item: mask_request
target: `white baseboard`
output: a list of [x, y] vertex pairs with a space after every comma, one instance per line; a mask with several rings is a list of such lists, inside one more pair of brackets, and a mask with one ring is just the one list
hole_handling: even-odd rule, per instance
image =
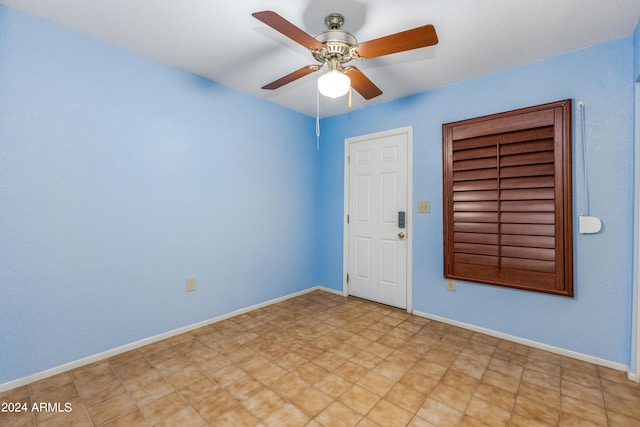
[[631, 375], [628, 371], [629, 367], [621, 363], [615, 362], [566, 349], [511, 335], [485, 328], [454, 320], [420, 311], [414, 310], [413, 314], [422, 317], [470, 330], [498, 338], [557, 354], [575, 359], [618, 370], [627, 372], [627, 376], [631, 379]]
[[243, 314], [249, 312], [318, 290], [342, 295], [342, 293], [331, 289], [320, 286], [316, 286], [308, 289], [290, 294], [254, 305], [243, 308], [199, 322], [182, 327], [153, 336], [80, 359], [49, 369], [14, 380], [0, 384], [0, 393], [25, 385], [105, 359], [175, 336]]
[[329, 288], [322, 286], [318, 286], [314, 289], [325, 291], [323, 292], [331, 293], [335, 295], [342, 296], [348, 296], [341, 290], [334, 290], [336, 289]]

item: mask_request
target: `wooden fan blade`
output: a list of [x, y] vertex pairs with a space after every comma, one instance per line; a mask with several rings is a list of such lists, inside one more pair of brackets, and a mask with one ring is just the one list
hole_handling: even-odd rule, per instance
[[293, 72], [281, 78], [262, 87], [262, 89], [272, 90], [277, 89], [300, 78], [305, 76], [318, 70], [321, 67], [318, 65], [308, 65]]
[[400, 52], [434, 45], [438, 43], [437, 35], [433, 25], [427, 25], [419, 27], [390, 35], [359, 44], [356, 50], [359, 56], [363, 58], [372, 58]]
[[305, 47], [312, 50], [317, 50], [322, 48], [323, 44], [307, 33], [302, 30], [273, 11], [254, 12], [252, 16], [257, 19]]
[[345, 72], [351, 80], [351, 86], [366, 99], [368, 100], [378, 96], [383, 92], [356, 67], [345, 67]]

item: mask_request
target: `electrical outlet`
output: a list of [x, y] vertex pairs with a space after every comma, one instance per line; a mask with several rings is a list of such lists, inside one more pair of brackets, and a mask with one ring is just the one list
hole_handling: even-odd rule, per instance
[[422, 201], [418, 201], [418, 213], [430, 213], [431, 209], [431, 204], [430, 200], [420, 200]]
[[188, 276], [186, 279], [186, 291], [188, 292], [195, 291], [197, 282], [196, 276]]
[[453, 279], [446, 279], [446, 289], [450, 291], [456, 291], [456, 281]]

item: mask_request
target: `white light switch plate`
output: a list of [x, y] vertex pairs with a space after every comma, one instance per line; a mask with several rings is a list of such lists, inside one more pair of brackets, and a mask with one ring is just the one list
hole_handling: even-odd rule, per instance
[[430, 213], [431, 209], [431, 204], [430, 200], [420, 200], [422, 201], [418, 201], [418, 213]]

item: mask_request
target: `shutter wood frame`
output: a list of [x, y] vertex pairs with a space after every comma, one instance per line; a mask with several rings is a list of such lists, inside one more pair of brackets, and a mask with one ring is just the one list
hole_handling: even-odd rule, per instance
[[443, 124], [443, 185], [444, 275], [447, 278], [573, 297], [573, 219], [572, 196], [572, 101], [569, 99], [451, 123]]

